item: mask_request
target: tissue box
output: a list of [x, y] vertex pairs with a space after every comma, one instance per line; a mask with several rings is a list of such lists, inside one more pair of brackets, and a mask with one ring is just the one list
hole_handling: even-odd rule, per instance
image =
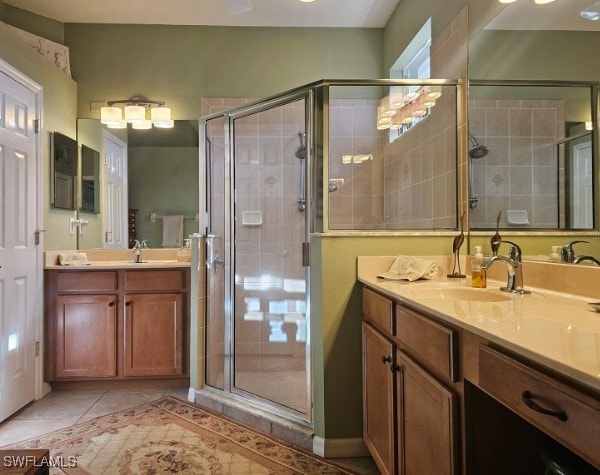
[[71, 253], [59, 253], [59, 265], [84, 265], [88, 264], [87, 253], [82, 253], [73, 252]]

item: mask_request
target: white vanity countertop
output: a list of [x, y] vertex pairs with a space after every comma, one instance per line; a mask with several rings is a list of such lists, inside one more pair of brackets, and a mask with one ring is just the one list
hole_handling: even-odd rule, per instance
[[[384, 280], [376, 277], [380, 271], [372, 262], [366, 263], [367, 257], [359, 257], [358, 280], [367, 286], [395, 300], [406, 303], [416, 308], [469, 331], [569, 377], [596, 391], [600, 391], [600, 313], [595, 312], [587, 303], [599, 300], [525, 286], [533, 292], [529, 295], [514, 295], [498, 290], [506, 282], [488, 281], [487, 289], [473, 289], [469, 279], [454, 281], [444, 277], [436, 281], [397, 282]], [[389, 267], [388, 259], [383, 270]]]
[[[188, 261], [177, 261], [177, 249], [142, 249], [142, 258], [143, 262], [139, 263], [133, 262], [133, 254], [132, 250], [126, 249], [117, 250], [101, 249], [91, 249], [83, 251], [46, 251], [44, 254], [44, 269], [79, 270], [110, 269], [125, 269], [129, 270], [138, 269], [163, 268], [181, 268], [190, 267], [191, 263]], [[65, 265], [59, 265], [59, 254], [64, 253], [77, 253], [84, 252], [87, 256], [87, 264]]]

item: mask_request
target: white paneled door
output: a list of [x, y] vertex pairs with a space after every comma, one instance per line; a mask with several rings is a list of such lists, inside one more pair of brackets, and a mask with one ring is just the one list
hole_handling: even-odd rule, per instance
[[121, 249], [128, 247], [127, 206], [127, 145], [116, 137], [105, 131], [104, 140], [104, 211], [104, 248]]
[[5, 65], [0, 64], [0, 338], [0, 422], [35, 398], [36, 374], [36, 332], [42, 309], [41, 302], [41, 251], [38, 245], [39, 195], [41, 188], [39, 169], [40, 164], [35, 126], [38, 115], [35, 91], [25, 86], [18, 73], [9, 71]]

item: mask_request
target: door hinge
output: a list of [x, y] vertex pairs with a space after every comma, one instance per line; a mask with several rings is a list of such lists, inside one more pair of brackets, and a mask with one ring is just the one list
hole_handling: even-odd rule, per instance
[[36, 341], [35, 344], [35, 357], [39, 357], [40, 355], [40, 342]]
[[309, 267], [310, 265], [310, 243], [306, 242], [302, 242], [302, 263], [303, 267]]
[[35, 134], [39, 134], [40, 124], [40, 119], [35, 119], [33, 120], [34, 126], [34, 132]]
[[35, 243], [36, 246], [40, 244], [40, 233], [45, 232], [45, 230], [41, 229], [36, 229], [34, 233], [34, 237]]

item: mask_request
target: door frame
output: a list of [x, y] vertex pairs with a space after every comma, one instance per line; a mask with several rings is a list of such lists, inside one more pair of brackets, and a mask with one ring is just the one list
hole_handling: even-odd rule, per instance
[[[43, 87], [10, 64], [0, 58], [0, 71], [33, 93], [35, 97], [35, 116], [28, 120], [38, 120], [38, 126], [35, 141], [35, 160], [37, 165], [36, 180], [36, 187], [37, 195], [35, 199], [36, 214], [35, 212], [36, 227], [39, 231], [44, 229], [43, 210], [43, 197], [48, 190], [49, 183], [44, 183], [45, 170], [44, 163], [49, 163], [49, 159], [42, 162], [42, 150], [49, 154], [49, 145], [43, 150], [42, 145], [42, 139], [47, 135], [43, 133], [45, 125], [43, 118]], [[51, 386], [44, 382], [44, 359], [43, 316], [43, 258], [44, 240], [42, 231], [40, 235], [40, 242], [36, 250], [36, 268], [35, 285], [36, 289], [34, 298], [36, 342], [39, 342], [39, 352], [35, 358], [35, 386], [34, 390], [35, 400], [39, 399], [51, 391]]]

